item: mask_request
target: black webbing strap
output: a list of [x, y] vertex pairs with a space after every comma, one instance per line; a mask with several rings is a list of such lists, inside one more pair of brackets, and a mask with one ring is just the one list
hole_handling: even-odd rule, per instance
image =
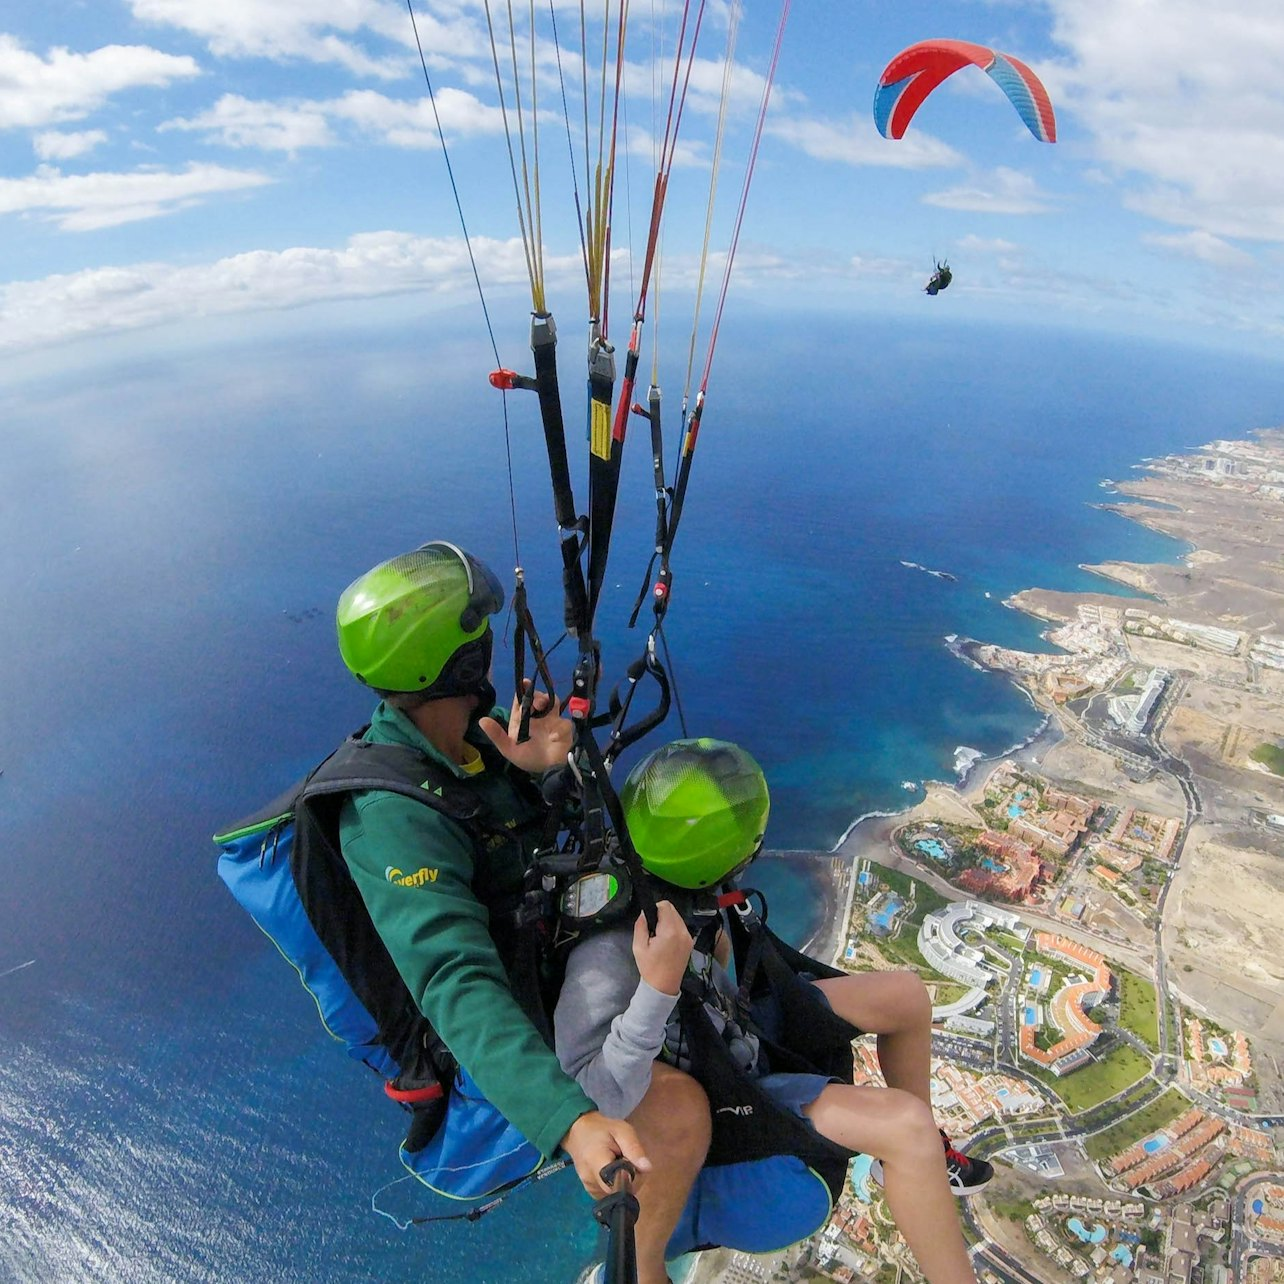
[[[656, 527], [654, 548], [640, 589], [628, 622], [630, 628], [634, 627], [643, 604], [649, 593], [658, 625], [666, 612], [671, 584], [671, 573], [668, 562], [668, 519], [671, 494], [666, 484], [661, 417], [661, 392], [653, 383], [648, 391], [648, 407], [634, 406], [632, 411], [649, 420], [651, 431], [651, 443], [656, 505]], [[651, 578], [658, 558], [660, 565], [659, 575], [653, 582]]]
[[690, 476], [693, 457], [704, 407], [704, 397], [702, 391], [697, 397], [696, 404], [687, 422], [668, 519], [668, 524], [664, 539], [663, 560], [666, 564], [670, 556], [682, 513]]
[[611, 412], [615, 380], [614, 349], [602, 339], [594, 339], [589, 356], [589, 512], [587, 590], [588, 619], [591, 626], [605, 573], [617, 499], [623, 440], [613, 428]]
[[588, 596], [580, 561], [582, 546], [580, 535], [587, 531], [587, 518], [577, 516], [571, 482], [556, 360], [556, 328], [551, 313], [532, 313], [531, 346], [535, 371], [534, 378], [503, 368], [493, 371], [489, 380], [495, 388], [530, 390], [537, 392], [548, 458], [556, 521], [562, 533], [561, 542], [567, 630], [576, 635], [589, 629]]
[[[671, 705], [671, 688], [668, 674], [655, 652], [655, 634], [648, 637], [645, 652], [629, 666], [626, 672], [627, 690], [622, 699], [618, 685], [612, 692], [609, 701], [612, 730], [604, 755], [608, 762], [613, 761], [622, 751], [657, 727], [667, 718]], [[659, 689], [658, 699], [654, 707], [630, 727], [625, 725], [640, 679], [644, 676], [652, 677]]]
[[544, 685], [550, 699], [543, 716], [556, 711], [557, 705], [555, 686], [528, 602], [523, 570], [519, 566], [515, 571], [515, 583], [512, 606], [514, 621], [514, 687], [520, 710], [517, 743], [525, 743], [529, 738], [529, 723], [532, 715], [535, 686], [525, 687], [525, 667], [526, 647], [528, 639], [535, 671]]
[[535, 370], [535, 389], [538, 395], [552, 482], [556, 521], [563, 530], [575, 528], [577, 524], [568, 460], [556, 361], [556, 328], [551, 313], [532, 314], [531, 344]]
[[[738, 952], [736, 960], [737, 1004], [743, 1015], [748, 1016], [750, 1009], [750, 998], [767, 942], [767, 936], [763, 922], [746, 898], [732, 905], [747, 942], [742, 953]], [[756, 893], [744, 892], [745, 897]]]
[[590, 791], [609, 818], [619, 845], [619, 858], [627, 869], [633, 884], [634, 895], [647, 922], [649, 933], [654, 936], [658, 920], [657, 900], [647, 874], [629, 836], [619, 798], [610, 782], [606, 762], [590, 728], [581, 723], [577, 746], [583, 759], [582, 767], [585, 817], [587, 822], [590, 806]]

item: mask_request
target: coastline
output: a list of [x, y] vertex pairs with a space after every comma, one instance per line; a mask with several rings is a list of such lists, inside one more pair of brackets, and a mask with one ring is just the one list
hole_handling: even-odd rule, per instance
[[[797, 866], [815, 884], [821, 903], [816, 910], [816, 926], [798, 948], [812, 957], [832, 963], [842, 952], [854, 885], [853, 870], [863, 858], [932, 883], [932, 872], [905, 858], [890, 841], [896, 830], [920, 817], [938, 816], [944, 812], [958, 812], [961, 819], [971, 819], [971, 809], [992, 769], [1006, 760], [1028, 767], [1036, 766], [1067, 736], [1051, 713], [1041, 710], [1043, 717], [1032, 734], [998, 754], [972, 757], [954, 782], [932, 780], [918, 781], [925, 793], [919, 800], [901, 809], [867, 811], [853, 820], [829, 849], [772, 850], [765, 853], [771, 860]], [[956, 889], [948, 888], [952, 897], [961, 895]], [[942, 881], [938, 891], [949, 886]]]
[[[944, 644], [966, 665], [1006, 676], [1041, 716], [1030, 737], [999, 754], [969, 757], [974, 751], [959, 747], [961, 771], [956, 781], [921, 781], [925, 795], [904, 808], [870, 811], [855, 817], [829, 850], [805, 853], [818, 873], [828, 856], [821, 920], [806, 945], [817, 958], [833, 958], [841, 947], [855, 865], [865, 858], [912, 875], [957, 898], [958, 890], [897, 851], [890, 838], [899, 827], [930, 816], [977, 822], [971, 807], [992, 770], [1006, 760], [1050, 776], [1078, 780], [1086, 769], [1102, 786], [1123, 779], [1100, 735], [1088, 734], [1082, 715], [1054, 701], [1045, 689], [1046, 675], [1054, 668], [1075, 669], [1099, 687], [1111, 688], [1115, 676], [1101, 677], [1114, 656], [1142, 672], [1156, 665], [1180, 673], [1183, 692], [1207, 680], [1223, 691], [1234, 678], [1226, 664], [1176, 644], [1150, 641], [1134, 632], [1118, 632], [1102, 668], [1091, 670], [1099, 653], [1082, 622], [1129, 609], [1177, 614], [1202, 626], [1245, 629], [1246, 682], [1257, 707], [1255, 726], [1269, 732], [1270, 720], [1260, 714], [1284, 695], [1284, 679], [1264, 675], [1247, 654], [1253, 633], [1279, 632], [1280, 578], [1269, 558], [1274, 498], [1240, 484], [1244, 461], [1278, 456], [1284, 445], [1284, 429], [1259, 431], [1247, 442], [1220, 442], [1198, 448], [1225, 462], [1213, 480], [1185, 454], [1146, 461], [1147, 476], [1112, 484], [1116, 495], [1149, 501], [1098, 505], [1187, 545], [1175, 563], [1144, 564], [1113, 560], [1081, 568], [1134, 591], [1135, 597], [1031, 588], [1012, 594], [1003, 604], [1048, 624], [1044, 637], [1061, 654], [1016, 652], [950, 634]], [[1195, 839], [1203, 839], [1213, 819], [1245, 826], [1250, 802], [1269, 811], [1271, 793], [1282, 786], [1246, 762], [1222, 764], [1239, 769], [1242, 778], [1232, 786], [1235, 808], [1222, 796], [1216, 817], [1196, 811]], [[1183, 734], [1171, 747], [1158, 745], [1167, 728], [1157, 726], [1153, 765], [1182, 760], [1194, 749], [1198, 771], [1208, 772], [1215, 756], [1187, 725], [1192, 715], [1172, 702], [1163, 713]], [[1209, 844], [1198, 840], [1175, 888], [1178, 915], [1191, 906], [1191, 881], [1197, 877]], [[1210, 983], [1213, 937], [1231, 935], [1210, 929], [1209, 939], [1183, 958], [1182, 973], [1203, 972]], [[1132, 779], [1124, 790], [1165, 810], [1162, 787]], [[1255, 529], [1236, 508], [1250, 499], [1257, 509]], [[1230, 782], [1215, 769], [1206, 783], [1221, 793]], [[1271, 1024], [1284, 1033], [1283, 1004]], [[1232, 834], [1236, 848], [1252, 841]]]

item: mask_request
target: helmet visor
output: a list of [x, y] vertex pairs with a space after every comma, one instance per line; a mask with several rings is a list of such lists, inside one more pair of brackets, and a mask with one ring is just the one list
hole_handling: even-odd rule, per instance
[[487, 616], [498, 613], [503, 607], [505, 600], [505, 592], [498, 579], [489, 567], [455, 545], [446, 541], [434, 541], [420, 548], [447, 548], [458, 557], [466, 573], [468, 601], [460, 617], [460, 627], [467, 633], [475, 632]]

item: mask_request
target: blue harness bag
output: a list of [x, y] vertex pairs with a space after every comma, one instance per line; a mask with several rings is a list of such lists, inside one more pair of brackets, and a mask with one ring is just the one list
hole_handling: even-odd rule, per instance
[[377, 788], [411, 798], [457, 822], [475, 841], [486, 828], [479, 799], [422, 754], [409, 747], [365, 743], [359, 734], [350, 738], [305, 779], [254, 814], [213, 837], [221, 849], [217, 870], [233, 895], [292, 966], [315, 1002], [324, 1027], [350, 1054], [384, 1078], [386, 1094], [412, 1115], [399, 1155], [408, 1171], [439, 1194], [466, 1201], [484, 1197], [534, 1173], [543, 1164], [541, 1153], [484, 1098], [420, 1012], [375, 929], [338, 846], [338, 817], [343, 800], [354, 793]]

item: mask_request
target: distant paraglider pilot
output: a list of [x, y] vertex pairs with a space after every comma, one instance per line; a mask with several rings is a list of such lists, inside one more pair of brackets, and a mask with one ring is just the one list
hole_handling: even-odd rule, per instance
[[937, 261], [935, 265], [934, 271], [925, 287], [925, 293], [933, 297], [948, 287], [952, 280], [952, 272], [947, 261], [941, 262]]

